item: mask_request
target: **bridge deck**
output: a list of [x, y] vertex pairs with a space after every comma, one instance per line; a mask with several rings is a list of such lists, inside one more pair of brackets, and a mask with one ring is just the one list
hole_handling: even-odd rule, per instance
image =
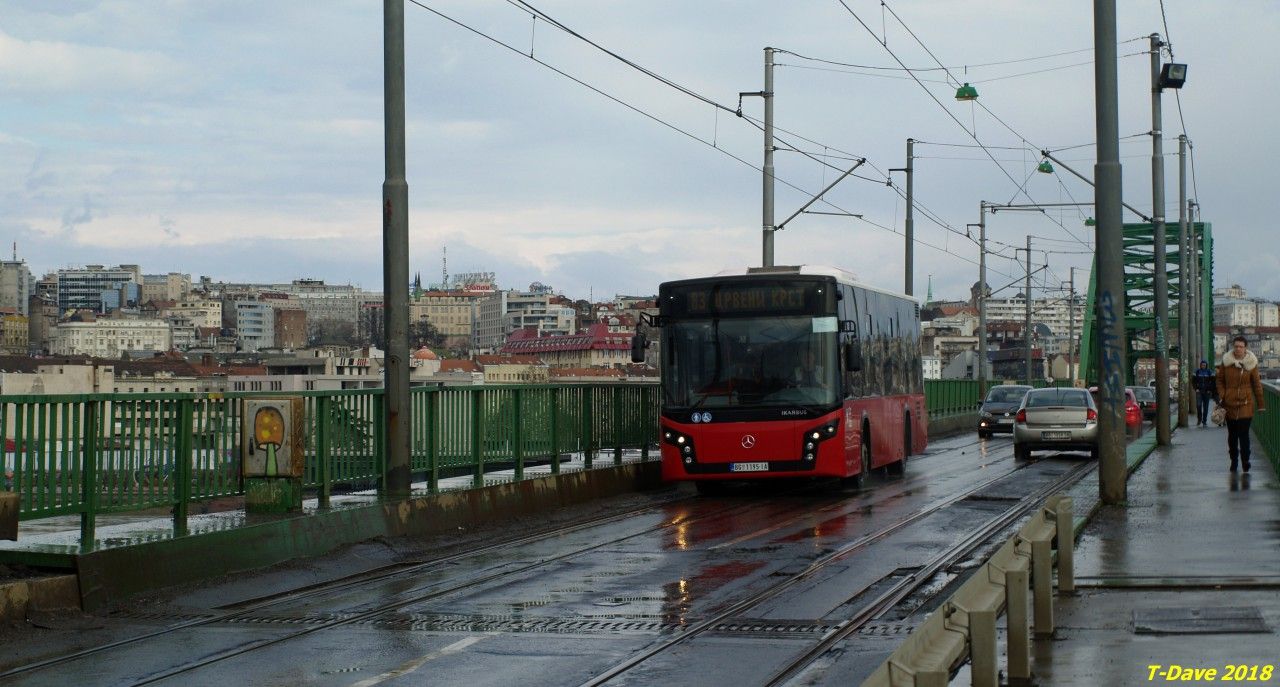
[[1222, 681], [1230, 665], [1259, 666], [1256, 680], [1268, 664], [1280, 669], [1276, 632], [1280, 622], [1280, 481], [1255, 437], [1251, 474], [1229, 473], [1225, 428], [1192, 427], [1176, 432], [1172, 448], [1157, 450], [1130, 476], [1128, 506], [1102, 506], [1082, 533], [1075, 558], [1079, 596], [1060, 599], [1057, 608], [1057, 633], [1052, 640], [1039, 640], [1033, 648], [1033, 670], [1037, 684], [1135, 684], [1148, 682], [1151, 666], [1158, 666], [1154, 681], [1181, 680], [1168, 672], [1171, 666], [1218, 670], [1216, 681]]

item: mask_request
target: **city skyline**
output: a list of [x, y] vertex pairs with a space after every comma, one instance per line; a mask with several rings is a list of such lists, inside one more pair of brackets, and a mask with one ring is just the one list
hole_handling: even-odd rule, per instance
[[[6, 179], [0, 237], [15, 242], [33, 265], [133, 262], [235, 281], [263, 281], [291, 262], [295, 273], [377, 289], [381, 283], [378, 190], [382, 178], [381, 15], [367, 3], [174, 5], [83, 0], [73, 3], [14, 2], [0, 38], [0, 82], [13, 97], [0, 119], [0, 176]], [[445, 1], [437, 9], [609, 92], [712, 145], [699, 143], [413, 5], [406, 8], [411, 262], [430, 272], [445, 244], [458, 271], [492, 269], [519, 285], [541, 280], [581, 298], [591, 289], [650, 294], [659, 282], [759, 263], [760, 174], [725, 153], [759, 165], [761, 133], [748, 122], [664, 86], [544, 25], [531, 34], [529, 16], [511, 5]], [[761, 88], [761, 47], [782, 48], [776, 84], [778, 125], [818, 143], [783, 137], [843, 168], [845, 151], [867, 156], [864, 174], [873, 181], [903, 163], [906, 137], [917, 138], [917, 200], [954, 229], [976, 220], [978, 199], [1007, 202], [1025, 177], [1026, 191], [1042, 202], [1085, 200], [1090, 191], [1067, 174], [1033, 175], [1037, 156], [1016, 150], [1020, 138], [1058, 150], [1092, 141], [1091, 21], [1073, 8], [980, 3], [904, 2], [895, 10], [935, 53], [982, 93], [977, 104], [961, 104], [902, 26], [879, 26], [893, 56], [836, 3], [736, 8], [676, 4], [604, 9], [579, 1], [544, 8], [567, 24], [661, 74], [732, 108], [738, 94]], [[1165, 95], [1165, 153], [1175, 153], [1180, 114], [1196, 144], [1196, 194], [1219, 240], [1219, 263], [1260, 293], [1280, 294], [1277, 249], [1246, 240], [1265, 218], [1266, 168], [1278, 144], [1261, 137], [1240, 148], [1239, 132], [1263, 131], [1278, 96], [1239, 83], [1266, 83], [1266, 64], [1252, 48], [1280, 27], [1280, 7], [1252, 0], [1218, 7], [1210, 23], [1199, 6], [1169, 1], [1168, 29], [1178, 60], [1191, 64], [1185, 92]], [[832, 191], [831, 202], [864, 218], [801, 215], [778, 235], [778, 263], [835, 263], [877, 286], [901, 290], [902, 200], [880, 183], [849, 179]], [[1157, 6], [1120, 7], [1121, 128], [1126, 200], [1141, 208], [1150, 204], [1146, 34], [1165, 30]], [[1028, 232], [1050, 238], [1054, 276], [1087, 264], [1084, 212], [1054, 210], [1052, 220], [1015, 212], [989, 217], [992, 280], [1018, 277], [1013, 250]], [[916, 294], [933, 273], [937, 293], [961, 293], [977, 278], [973, 243], [917, 216]], [[778, 153], [778, 218], [795, 210], [817, 190], [839, 173], [784, 149]], [[917, 73], [929, 93], [899, 71], [851, 74], [848, 68], [802, 60], [796, 53], [867, 66], [894, 67], [894, 56], [931, 71]], [[922, 143], [973, 144], [961, 125], [973, 129], [1005, 168], [1004, 172], [979, 150]], [[1092, 147], [1060, 153], [1068, 163], [1090, 174]], [[1168, 199], [1176, 198], [1176, 158], [1168, 157]], [[759, 99], [744, 99], [743, 114], [760, 117]], [[879, 6], [852, 4], [854, 11], [879, 13]], [[958, 123], [929, 99], [938, 97]]]

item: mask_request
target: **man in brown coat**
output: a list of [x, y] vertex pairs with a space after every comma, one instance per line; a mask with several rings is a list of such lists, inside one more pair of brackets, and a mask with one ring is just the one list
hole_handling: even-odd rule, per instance
[[1255, 411], [1262, 412], [1266, 411], [1257, 358], [1253, 353], [1247, 350], [1247, 341], [1242, 335], [1233, 339], [1232, 348], [1224, 354], [1217, 369], [1216, 382], [1220, 403], [1226, 411], [1228, 434], [1228, 444], [1231, 472], [1237, 471], [1237, 457], [1242, 461], [1244, 473], [1248, 473], [1250, 469], [1250, 424]]

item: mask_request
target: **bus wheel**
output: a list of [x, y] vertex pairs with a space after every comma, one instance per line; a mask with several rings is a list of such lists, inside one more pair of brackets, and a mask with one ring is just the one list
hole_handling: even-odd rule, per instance
[[841, 485], [844, 487], [861, 487], [866, 485], [867, 479], [871, 469], [871, 452], [867, 429], [864, 426], [863, 437], [860, 454], [860, 464], [861, 468], [858, 474], [841, 479]]
[[903, 457], [898, 461], [885, 467], [888, 475], [903, 475], [905, 472], [905, 464], [912, 451], [912, 443], [911, 422], [909, 416], [905, 422], [903, 453]]

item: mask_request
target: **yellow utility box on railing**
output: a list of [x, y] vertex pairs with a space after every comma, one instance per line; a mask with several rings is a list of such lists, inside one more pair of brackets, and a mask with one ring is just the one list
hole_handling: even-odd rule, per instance
[[304, 400], [299, 397], [245, 399], [242, 406], [241, 423], [241, 463], [245, 486], [246, 511], [250, 513], [267, 513], [299, 511], [302, 505], [302, 478], [304, 471]]
[[243, 401], [242, 430], [242, 468], [244, 477], [302, 477], [304, 464], [303, 441], [303, 400], [299, 398], [274, 398], [270, 399], [247, 399]]

